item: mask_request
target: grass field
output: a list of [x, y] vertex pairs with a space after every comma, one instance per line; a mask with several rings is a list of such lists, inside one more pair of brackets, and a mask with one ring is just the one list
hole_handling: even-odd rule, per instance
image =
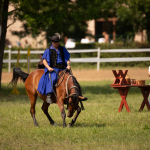
[[[78, 150], [98, 150], [121, 150], [146, 150], [150, 149], [149, 147], [150, 131], [150, 112], [148, 112], [146, 105], [142, 112], [138, 111], [142, 102], [143, 98], [139, 88], [134, 88], [130, 89], [127, 99], [131, 111], [129, 114], [124, 107], [122, 112], [118, 113], [118, 109], [121, 101], [118, 91], [110, 87], [111, 81], [101, 81], [97, 82], [80, 82], [84, 96], [88, 97], [88, 101], [83, 102], [85, 109], [79, 116], [73, 128], [63, 128], [61, 115], [58, 106], [55, 104], [49, 107], [49, 112], [51, 116], [58, 125], [57, 127], [51, 126], [48, 120], [41, 109], [42, 104], [42, 100], [38, 98], [36, 106], [36, 117], [40, 127], [34, 127], [33, 121], [30, 114], [30, 102], [28, 97], [25, 93], [24, 83], [18, 84], [17, 88], [20, 94], [21, 95], [14, 95], [10, 94], [13, 89], [11, 86], [7, 88], [7, 84], [2, 84], [2, 91], [0, 91], [0, 149], [27, 150], [39, 150], [43, 149], [56, 150], [69, 150], [73, 149]], [[71, 122], [71, 119], [67, 118], [66, 120], [67, 124]]]

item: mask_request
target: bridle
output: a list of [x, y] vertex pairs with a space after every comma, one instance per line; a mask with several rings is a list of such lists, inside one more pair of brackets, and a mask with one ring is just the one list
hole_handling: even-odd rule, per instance
[[77, 95], [77, 93], [71, 93], [69, 96], [69, 94], [71, 90], [71, 89], [75, 88], [79, 90], [80, 89], [76, 86], [72, 86], [68, 91], [68, 82], [70, 77], [73, 77], [73, 75], [69, 75], [71, 76], [68, 76], [66, 83], [66, 91], [67, 95], [66, 98], [68, 98], [73, 95]]
[[[73, 95], [79, 95], [76, 93], [71, 93], [69, 96], [69, 94], [71, 90], [71, 89], [75, 88], [79, 90], [80, 89], [76, 86], [72, 86], [68, 91], [68, 82], [70, 77], [75, 77], [72, 75], [72, 71], [71, 73], [68, 77], [66, 83], [66, 90], [67, 96], [65, 97], [67, 100], [67, 108], [61, 103], [56, 94], [54, 90], [55, 89], [53, 89], [55, 97], [56, 97], [56, 98], [63, 107], [64, 108], [69, 111], [68, 109], [68, 105], [69, 97]], [[58, 80], [59, 82], [59, 80], [63, 75], [63, 77], [60, 83], [55, 85], [57, 89], [62, 82], [63, 82], [64, 78], [65, 75], [68, 69], [67, 69], [63, 70], [63, 71], [60, 75], [57, 73], [58, 72], [54, 70], [58, 76], [59, 77]], [[49, 72], [49, 76], [51, 83], [52, 86], [52, 82], [50, 73]], [[77, 110], [75, 109], [73, 113]], [[73, 114], [70, 112], [69, 112], [69, 113]], [[53, 88], [53, 85], [52, 87]]]
[[[68, 77], [66, 83], [66, 90], [67, 96], [65, 97], [67, 100], [67, 109], [68, 107], [68, 105], [69, 97], [74, 95], [78, 95], [76, 92], [72, 93], [69, 95], [69, 94], [71, 90], [71, 89], [76, 88], [78, 90], [80, 89], [76, 86], [72, 86], [68, 91], [68, 82], [70, 77], [74, 77], [75, 76], [71, 75], [69, 76]], [[77, 110], [75, 108], [73, 113]], [[76, 101], [75, 106], [77, 102], [78, 101]], [[69, 113], [71, 113], [70, 111]], [[68, 111], [69, 111], [70, 110], [68, 110]]]

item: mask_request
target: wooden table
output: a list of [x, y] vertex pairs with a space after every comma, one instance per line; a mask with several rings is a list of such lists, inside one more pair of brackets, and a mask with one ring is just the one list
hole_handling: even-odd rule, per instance
[[145, 105], [145, 103], [147, 107], [150, 112], [150, 106], [148, 100], [148, 98], [150, 90], [150, 85], [116, 85], [112, 84], [111, 87], [115, 88], [113, 89], [118, 89], [119, 92], [122, 99], [121, 104], [120, 102], [120, 106], [118, 112], [120, 112], [125, 104], [126, 111], [127, 110], [129, 113], [130, 111], [130, 109], [126, 100], [127, 95], [130, 88], [132, 87], [136, 87], [140, 88], [141, 92], [142, 92], [143, 98], [144, 98], [140, 108], [139, 111], [142, 111]]
[[132, 87], [136, 87], [140, 88], [142, 94], [144, 99], [143, 100], [143, 101], [139, 110], [140, 111], [142, 111], [145, 105], [145, 103], [147, 107], [150, 112], [150, 106], [148, 101], [148, 97], [150, 92], [150, 85], [128, 85], [125, 79], [125, 77], [127, 74], [128, 70], [125, 70], [124, 72], [121, 70], [120, 69], [117, 73], [116, 70], [112, 70], [113, 73], [115, 77], [114, 83], [110, 85], [112, 86], [111, 87], [115, 88], [113, 89], [118, 89], [119, 92], [122, 99], [118, 112], [120, 112], [125, 104], [126, 111], [127, 110], [129, 113], [130, 111], [130, 109], [126, 100], [127, 95], [130, 88]]

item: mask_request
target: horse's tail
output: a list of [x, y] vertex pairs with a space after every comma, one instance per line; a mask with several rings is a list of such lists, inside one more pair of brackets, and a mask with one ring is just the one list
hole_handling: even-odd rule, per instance
[[11, 81], [8, 86], [11, 84], [17, 84], [17, 82], [19, 78], [24, 82], [25, 82], [27, 78], [29, 75], [29, 74], [22, 71], [21, 68], [17, 67], [16, 66], [13, 70], [13, 77]]

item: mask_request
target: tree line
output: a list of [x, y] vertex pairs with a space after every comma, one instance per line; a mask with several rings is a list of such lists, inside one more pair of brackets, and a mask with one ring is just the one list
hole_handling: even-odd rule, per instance
[[[141, 31], [145, 28], [147, 30], [148, 40], [150, 43], [150, 0], [106, 0], [62, 0], [48, 0], [50, 1], [44, 0], [0, 0], [0, 23], [2, 30], [0, 37], [0, 90], [1, 88], [1, 84], [2, 66], [4, 51], [6, 34], [9, 27], [18, 20], [24, 22], [23, 26], [25, 30], [23, 34], [27, 35], [28, 34], [38, 34], [44, 30], [47, 34], [47, 35], [51, 35], [56, 32], [60, 33], [64, 36], [72, 37], [77, 39], [81, 39], [86, 33], [87, 26], [86, 21], [94, 19], [105, 18], [106, 20], [110, 17], [118, 17], [117, 30], [121, 34], [127, 34], [133, 32]], [[12, 11], [8, 12], [9, 5], [13, 6], [14, 9]], [[11, 17], [12, 23], [7, 25], [7, 20]]]

